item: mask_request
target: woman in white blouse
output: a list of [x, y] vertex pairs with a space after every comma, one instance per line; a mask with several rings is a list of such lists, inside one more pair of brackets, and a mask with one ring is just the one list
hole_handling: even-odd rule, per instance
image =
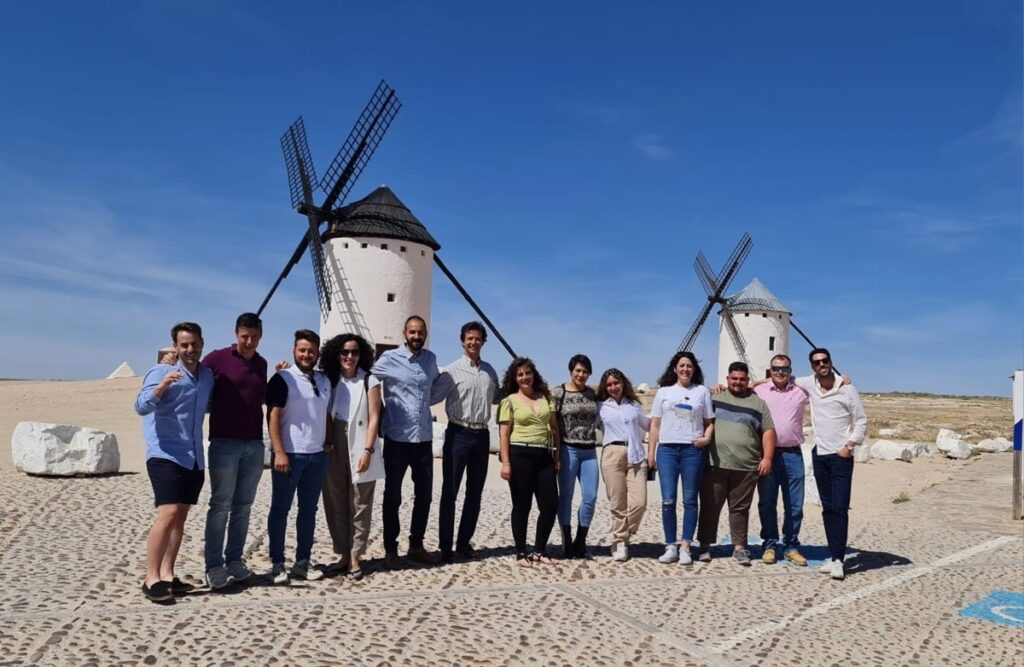
[[612, 558], [620, 562], [628, 560], [628, 542], [638, 529], [646, 508], [647, 496], [647, 451], [644, 445], [642, 432], [650, 429], [650, 419], [645, 415], [629, 379], [620, 370], [612, 368], [602, 374], [597, 393], [599, 405], [599, 419], [603, 432], [600, 464], [612, 515]]

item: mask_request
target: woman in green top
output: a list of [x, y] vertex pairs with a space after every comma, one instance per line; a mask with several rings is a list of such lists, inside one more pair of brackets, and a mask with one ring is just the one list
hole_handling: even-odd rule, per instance
[[[501, 392], [505, 397], [500, 404], [498, 412], [501, 470], [501, 477], [509, 483], [512, 502], [511, 522], [517, 565], [528, 566], [533, 563], [554, 564], [554, 560], [546, 554], [547, 543], [556, 518], [558, 506], [558, 491], [557, 486], [559, 434], [556, 413], [546, 384], [531, 360], [527, 358], [516, 358], [505, 372]], [[526, 544], [527, 526], [534, 496], [537, 500], [539, 515], [536, 525], [534, 553], [528, 554]]]

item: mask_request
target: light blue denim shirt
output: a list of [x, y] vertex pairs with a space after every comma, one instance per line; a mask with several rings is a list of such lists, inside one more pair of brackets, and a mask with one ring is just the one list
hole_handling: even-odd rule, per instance
[[[200, 365], [198, 378], [193, 377], [180, 362], [175, 365], [159, 364], [148, 371], [135, 403], [135, 410], [143, 419], [143, 434], [146, 445], [146, 458], [160, 458], [170, 460], [190, 470], [197, 466], [200, 470], [205, 468], [203, 444], [203, 421], [209, 406], [214, 384], [214, 375], [210, 369]], [[155, 389], [165, 376], [178, 369], [184, 374], [182, 378], [169, 386], [161, 397], [155, 396]]]
[[434, 354], [425, 348], [415, 355], [405, 346], [383, 352], [370, 372], [382, 382], [384, 403], [383, 432], [387, 438], [402, 442], [424, 442], [432, 440], [432, 418], [429, 405], [441, 402], [454, 385], [449, 380], [438, 382], [440, 375]]

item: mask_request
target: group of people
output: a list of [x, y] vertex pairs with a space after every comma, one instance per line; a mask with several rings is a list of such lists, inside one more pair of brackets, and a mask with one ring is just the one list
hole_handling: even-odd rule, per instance
[[[602, 476], [611, 512], [612, 558], [624, 562], [647, 507], [647, 481], [659, 477], [665, 545], [661, 563], [709, 560], [723, 506], [727, 503], [735, 561], [748, 566], [747, 527], [754, 491], [758, 490], [765, 564], [775, 563], [778, 554], [798, 565], [808, 564], [799, 551], [804, 484], [802, 412], [809, 403], [815, 436], [813, 461], [831, 558], [824, 569], [842, 579], [853, 465], [852, 451], [866, 436], [867, 420], [854, 387], [832, 371], [830, 352], [820, 347], [810, 353], [813, 376], [793, 379], [791, 359], [783, 354], [772, 358], [770, 380], [752, 383], [745, 363], [730, 364], [726, 387], [705, 388], [701, 367], [692, 352], [679, 352], [668, 362], [648, 417], [629, 378], [615, 367], [602, 373], [596, 391], [587, 384], [594, 369], [585, 354], [569, 359], [569, 381], [550, 389], [530, 358], [515, 358], [502, 377], [480, 356], [488, 334], [480, 322], [467, 322], [459, 331], [463, 355], [442, 369], [426, 346], [426, 321], [414, 315], [404, 323], [404, 345], [375, 356], [365, 338], [347, 332], [322, 343], [315, 331], [295, 331], [292, 361], [279, 363], [268, 382], [268, 362], [257, 352], [263, 326], [257, 314], [244, 313], [236, 320], [235, 344], [203, 356], [202, 328], [182, 321], [170, 330], [176, 356], [148, 371], [134, 406], [143, 419], [147, 462], [157, 513], [147, 541], [147, 570], [141, 591], [152, 601], [167, 601], [192, 589], [174, 573], [188, 511], [198, 500], [208, 467], [211, 485], [204, 549], [207, 585], [216, 590], [252, 576], [243, 558], [251, 511], [264, 463], [263, 423], [270, 436], [272, 493], [267, 528], [273, 583], [323, 578], [324, 572], [311, 558], [321, 494], [338, 571], [355, 580], [362, 579], [376, 482], [383, 479], [383, 542], [387, 569], [400, 568], [402, 484], [409, 471], [414, 494], [406, 557], [424, 565], [478, 557], [473, 543], [490, 456], [489, 423], [498, 421], [500, 475], [509, 484], [515, 564], [525, 567], [554, 564], [547, 544], [557, 518], [561, 529], [563, 558], [590, 558], [587, 541]], [[437, 555], [424, 545], [433, 488], [432, 405], [443, 402], [448, 421], [444, 436]], [[286, 567], [285, 540], [289, 511], [297, 501], [296, 553], [291, 568]], [[535, 498], [538, 512], [532, 549], [527, 543], [527, 527]], [[204, 461], [203, 420], [209, 411], [209, 461]], [[572, 507], [577, 483], [582, 495], [573, 536]], [[465, 477], [465, 495], [456, 533], [456, 499]], [[781, 490], [784, 508], [781, 540], [775, 508]], [[681, 533], [676, 508], [680, 486], [684, 497]], [[691, 551], [695, 532], [701, 548]]]

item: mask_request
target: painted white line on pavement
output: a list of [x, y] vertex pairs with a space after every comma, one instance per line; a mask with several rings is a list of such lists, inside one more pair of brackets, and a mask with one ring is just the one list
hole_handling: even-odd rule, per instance
[[839, 596], [821, 604], [810, 608], [799, 614], [789, 618], [766, 622], [739, 633], [714, 645], [710, 650], [716, 653], [724, 653], [749, 640], [779, 631], [794, 623], [821, 615], [872, 595], [898, 586], [904, 583], [928, 574], [945, 566], [959, 562], [1017, 540], [1015, 537], [1002, 536], [960, 551], [926, 565], [902, 572], [888, 579], [864, 587]]

